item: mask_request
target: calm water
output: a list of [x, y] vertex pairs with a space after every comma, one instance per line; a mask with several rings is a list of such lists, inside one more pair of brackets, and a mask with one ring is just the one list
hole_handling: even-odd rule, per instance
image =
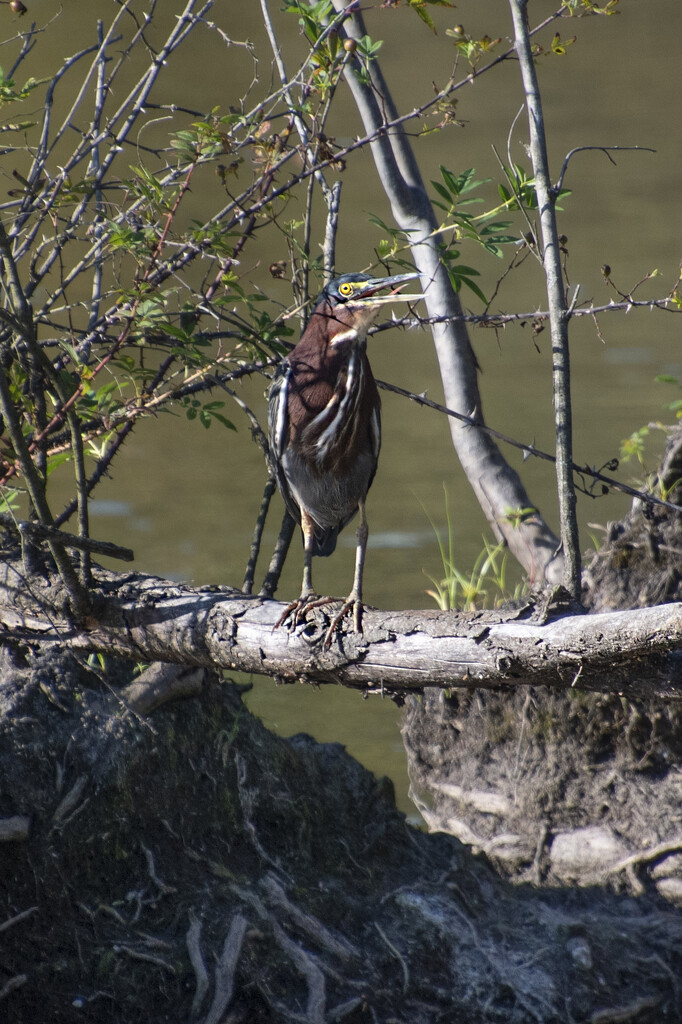
[[[567, 239], [569, 281], [581, 285], [581, 298], [601, 303], [613, 297], [599, 270], [610, 263], [614, 280], [625, 291], [656, 268], [662, 273], [641, 295], [665, 293], [675, 282], [680, 258], [679, 168], [682, 164], [682, 136], [679, 120], [681, 10], [678, 0], [623, 0], [620, 17], [565, 20], [559, 27], [562, 37], [579, 36], [565, 56], [542, 59], [540, 73], [554, 174], [570, 148], [585, 145], [650, 145], [657, 153], [619, 153], [615, 167], [601, 152], [585, 152], [574, 157], [565, 184], [573, 190], [559, 224]], [[137, 440], [116, 464], [114, 478], [99, 489], [93, 511], [93, 534], [134, 547], [138, 569], [197, 583], [240, 583], [266, 470], [243, 419], [237, 436], [215, 425], [209, 432], [177, 414], [136, 427]], [[439, 555], [428, 517], [444, 525], [444, 485], [452, 508], [458, 565], [467, 570], [479, 552], [487, 527], [453, 455], [446, 423], [437, 415], [390, 395], [384, 396], [384, 448], [368, 509], [371, 535], [365, 582], [367, 602], [388, 608], [429, 606], [427, 574], [440, 574]], [[682, 374], [678, 322], [670, 312], [603, 316], [598, 325], [582, 320], [571, 329], [576, 459], [599, 466], [618, 453], [620, 441], [643, 424], [666, 417], [662, 405], [676, 397], [674, 389], [653, 382], [656, 373]], [[339, 741], [374, 771], [394, 777], [401, 807], [409, 809], [397, 711], [391, 703], [325, 686], [322, 690], [256, 680], [249, 704], [283, 734], [306, 730], [322, 740]], [[462, 0], [455, 11], [431, 9], [441, 32], [435, 38], [408, 9], [375, 9], [367, 13], [368, 33], [383, 40], [382, 68], [401, 110], [425, 101], [450, 75], [455, 52], [443, 30], [459, 21], [474, 35], [508, 36], [511, 23], [506, 3]], [[477, 329], [472, 336], [483, 370], [482, 391], [488, 423], [521, 440], [552, 449], [549, 339], [546, 331], [533, 342], [529, 328], [513, 327], [501, 332]], [[425, 180], [436, 178], [441, 163], [456, 171], [475, 166], [479, 177], [500, 177], [492, 146], [505, 155], [510, 129], [522, 101], [516, 66], [510, 63], [459, 92], [457, 114], [463, 125], [415, 142]], [[219, 50], [199, 32], [162, 85], [166, 95], [198, 109], [227, 108], [252, 77], [253, 67], [244, 49]], [[349, 162], [344, 179], [338, 271], [365, 268], [383, 234], [368, 221], [371, 212], [390, 223], [390, 214], [368, 155]], [[440, 399], [438, 372], [427, 331], [392, 331], [373, 339], [370, 353], [377, 376]], [[29, 72], [42, 75], [94, 36], [95, 18], [111, 16], [112, 0], [68, 5]], [[222, 0], [211, 14], [233, 39], [252, 39], [259, 49], [262, 89], [270, 82], [270, 56], [263, 39], [258, 3]], [[545, 308], [540, 269], [530, 260], [501, 287], [495, 306], [504, 311]], [[333, 557], [314, 566], [316, 586], [323, 591], [347, 594], [352, 576], [354, 534], [350, 530]], [[266, 266], [288, 254], [281, 236], [272, 236], [244, 254], [244, 280], [273, 291]], [[527, 462], [521, 470], [532, 498], [556, 525], [554, 482], [547, 464]], [[626, 499], [580, 500], [582, 549], [591, 546], [589, 523], [603, 523], [625, 513]], [[348, 94], [344, 93], [327, 133], [343, 144], [362, 129]], [[490, 294], [507, 263], [465, 246], [461, 258], [480, 269], [482, 291]], [[209, 215], [221, 200], [215, 178], [208, 176], [192, 197], [193, 215]], [[279, 14], [279, 0], [272, 0], [273, 18], [282, 28], [285, 53], [301, 52], [296, 21]], [[294, 545], [281, 587], [282, 597], [298, 594], [302, 552]], [[262, 415], [265, 410], [263, 381], [244, 385], [244, 397]], [[513, 159], [528, 166], [522, 143], [527, 134], [519, 121], [509, 140]], [[50, 0], [33, 0], [29, 16], [42, 23], [59, 8]], [[272, 544], [279, 524], [279, 503], [265, 539]], [[530, 5], [536, 19], [555, 7], [543, 2]], [[170, 19], [180, 4], [166, 2], [163, 15]], [[637, 467], [623, 467], [623, 479], [632, 480]], [[286, 283], [275, 297], [289, 302]], [[485, 193], [494, 203], [494, 184]]]

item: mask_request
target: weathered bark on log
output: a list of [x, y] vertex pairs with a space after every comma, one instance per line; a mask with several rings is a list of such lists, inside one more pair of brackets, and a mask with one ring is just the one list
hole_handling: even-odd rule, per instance
[[56, 582], [39, 577], [18, 582], [17, 567], [5, 565], [0, 572], [0, 620], [8, 637], [58, 642], [78, 651], [110, 653], [139, 660], [175, 662], [188, 666], [209, 666], [268, 675], [286, 680], [335, 683], [357, 688], [409, 692], [428, 686], [493, 687], [527, 684], [654, 696], [682, 697], [682, 606], [675, 604], [628, 612], [565, 616], [548, 621], [532, 602], [515, 612], [446, 613], [434, 610], [393, 612], [365, 610], [363, 635], [344, 631], [327, 651], [322, 642], [328, 620], [322, 611], [294, 633], [274, 627], [285, 607], [280, 603], [247, 596], [228, 588], [193, 588], [143, 575], [96, 573], [95, 612], [79, 627], [55, 607]]

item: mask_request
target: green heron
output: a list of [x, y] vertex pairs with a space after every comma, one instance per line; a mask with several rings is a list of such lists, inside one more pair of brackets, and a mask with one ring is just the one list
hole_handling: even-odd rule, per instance
[[[279, 627], [291, 616], [294, 629], [313, 608], [333, 602], [334, 598], [320, 598], [312, 588], [312, 556], [331, 556], [340, 531], [360, 511], [353, 589], [328, 629], [325, 640], [327, 647], [341, 619], [352, 611], [355, 631], [362, 632], [362, 580], [368, 534], [365, 500], [376, 471], [381, 440], [380, 399], [366, 352], [367, 332], [385, 302], [418, 300], [422, 295], [397, 295], [404, 283], [420, 275], [412, 273], [377, 279], [364, 274], [346, 274], [331, 281], [320, 294], [300, 341], [279, 367], [269, 392], [269, 436], [271, 460], [288, 512], [301, 526], [304, 545], [304, 564], [301, 594], [278, 621]], [[377, 294], [390, 287], [390, 294]]]

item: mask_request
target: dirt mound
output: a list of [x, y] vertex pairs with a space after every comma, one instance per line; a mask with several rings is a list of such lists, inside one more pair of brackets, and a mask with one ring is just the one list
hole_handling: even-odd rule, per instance
[[201, 693], [141, 715], [143, 685], [126, 687], [131, 669], [127, 665], [84, 666], [65, 654], [19, 655], [4, 651], [0, 692], [1, 859], [0, 1000], [7, 1024], [88, 1022], [119, 1024], [170, 1022], [349, 1022], [543, 1022], [583, 1020], [606, 1008], [651, 1007], [657, 1021], [681, 1019], [675, 980], [681, 968], [682, 918], [649, 899], [624, 899], [604, 890], [543, 892], [507, 883], [454, 839], [414, 831], [395, 809], [389, 782], [375, 779], [337, 745], [321, 745], [302, 735], [286, 741], [268, 732], [243, 706], [239, 688], [203, 672], [184, 682], [172, 668], [169, 690]]

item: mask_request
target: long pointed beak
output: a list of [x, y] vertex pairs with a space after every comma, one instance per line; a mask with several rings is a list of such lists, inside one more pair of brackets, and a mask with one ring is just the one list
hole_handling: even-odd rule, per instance
[[372, 279], [372, 281], [367, 284], [373, 284], [382, 288], [388, 287], [392, 287], [396, 285], [402, 285], [403, 282], [410, 280], [418, 279], [420, 275], [415, 271], [409, 273], [381, 278]]
[[[382, 304], [397, 301], [417, 301], [424, 297], [423, 293], [415, 294], [399, 294], [400, 290], [407, 281], [418, 279], [420, 275], [416, 272], [380, 278], [374, 278], [366, 281], [361, 293], [354, 297], [354, 301], [360, 304], [366, 302], [373, 304]], [[378, 295], [377, 291], [382, 291], [388, 287], [392, 291], [387, 295]]]

